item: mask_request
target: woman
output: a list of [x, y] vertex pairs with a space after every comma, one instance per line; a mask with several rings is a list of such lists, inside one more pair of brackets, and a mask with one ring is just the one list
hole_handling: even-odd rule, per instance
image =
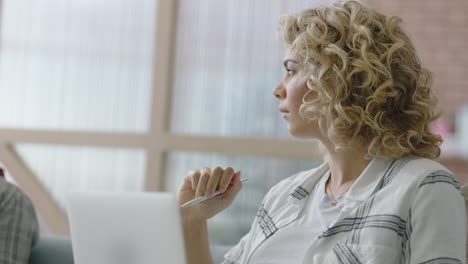
[[[457, 179], [444, 167], [433, 160], [440, 155], [441, 137], [431, 133], [429, 123], [437, 118], [436, 101], [430, 89], [431, 74], [421, 66], [413, 45], [399, 25], [400, 19], [382, 15], [359, 2], [351, 0], [283, 17], [280, 21], [281, 31], [288, 48], [284, 62], [285, 75], [273, 92], [279, 101], [279, 108], [288, 124], [289, 133], [296, 137], [320, 140], [325, 162], [317, 168], [297, 173], [274, 186], [265, 197], [250, 230], [233, 249], [226, 254], [224, 263], [373, 263], [465, 263], [466, 216], [464, 202]], [[181, 204], [196, 197], [209, 195], [218, 189], [225, 192], [221, 195], [196, 206], [182, 209], [182, 215], [189, 263], [213, 263], [209, 252], [206, 221], [229, 206], [241, 188], [240, 171], [234, 172], [233, 168], [193, 169], [185, 178], [178, 195]]]

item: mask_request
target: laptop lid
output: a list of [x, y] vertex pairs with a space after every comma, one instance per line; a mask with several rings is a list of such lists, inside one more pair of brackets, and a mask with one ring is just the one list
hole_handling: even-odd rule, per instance
[[171, 193], [137, 193], [107, 192], [72, 193], [68, 198], [68, 211], [75, 264], [150, 264], [160, 263], [185, 264], [185, 254], [181, 223], [175, 195]]

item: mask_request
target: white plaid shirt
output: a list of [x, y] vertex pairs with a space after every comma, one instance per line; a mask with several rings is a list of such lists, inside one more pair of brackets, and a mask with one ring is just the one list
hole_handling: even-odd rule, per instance
[[[337, 219], [330, 224], [318, 237], [311, 237], [311, 244], [305, 254], [303, 264], [330, 264], [335, 263], [352, 264], [356, 263], [381, 264], [409, 263], [414, 264], [456, 264], [465, 263], [467, 229], [467, 219], [464, 202], [459, 183], [447, 169], [433, 160], [415, 157], [408, 157], [397, 160], [375, 158], [353, 184], [344, 196], [344, 206]], [[235, 247], [226, 254], [223, 264], [258, 264], [249, 262], [250, 257], [260, 244], [274, 234], [279, 229], [295, 220], [305, 205], [306, 197], [310, 194], [315, 184], [328, 169], [328, 164], [324, 163], [317, 168], [297, 173], [274, 186], [265, 196], [250, 230]]]
[[31, 249], [38, 239], [38, 224], [35, 212], [32, 204], [29, 198], [16, 186], [0, 178], [0, 264], [27, 264], [29, 259]]

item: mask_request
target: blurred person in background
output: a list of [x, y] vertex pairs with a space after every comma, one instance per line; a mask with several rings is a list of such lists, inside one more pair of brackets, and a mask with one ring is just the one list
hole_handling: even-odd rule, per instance
[[0, 168], [0, 264], [27, 264], [28, 262], [31, 250], [37, 242], [39, 235], [39, 227], [35, 211], [31, 201], [19, 188], [5, 180], [3, 170]]
[[[287, 47], [284, 63], [285, 75], [273, 91], [293, 137], [319, 140], [325, 163], [316, 168], [300, 172], [281, 181], [266, 194], [249, 232], [225, 256], [224, 263], [246, 264], [315, 263], [377, 263], [465, 263], [467, 233], [465, 207], [459, 184], [450, 171], [434, 160], [440, 155], [441, 137], [430, 132], [429, 124], [440, 116], [431, 87], [431, 73], [421, 65], [412, 43], [401, 27], [399, 18], [382, 14], [357, 1], [349, 0], [281, 17], [280, 30]], [[219, 189], [223, 194], [194, 206], [181, 209], [188, 263], [205, 264], [214, 263], [210, 254], [207, 227], [207, 220], [227, 208], [242, 188], [239, 172], [230, 167], [204, 168], [190, 170], [179, 188], [178, 195], [180, 205], [199, 196], [209, 196]]]

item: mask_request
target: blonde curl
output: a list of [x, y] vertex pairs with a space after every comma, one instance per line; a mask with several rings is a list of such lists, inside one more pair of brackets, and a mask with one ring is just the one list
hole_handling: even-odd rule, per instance
[[318, 96], [308, 101], [305, 95], [300, 110], [302, 116], [310, 120], [317, 120], [320, 128], [338, 148], [348, 148], [362, 145], [367, 148], [367, 158], [375, 157], [398, 158], [409, 155], [431, 158], [437, 158], [440, 154], [441, 137], [430, 132], [429, 124], [441, 115], [440, 111], [437, 107], [437, 100], [431, 90], [431, 73], [422, 67], [412, 43], [400, 25], [401, 19], [394, 16], [386, 16], [355, 0], [347, 0], [328, 6], [305, 10], [297, 14], [280, 17], [280, 30], [288, 47], [302, 63], [307, 73], [307, 87]]

